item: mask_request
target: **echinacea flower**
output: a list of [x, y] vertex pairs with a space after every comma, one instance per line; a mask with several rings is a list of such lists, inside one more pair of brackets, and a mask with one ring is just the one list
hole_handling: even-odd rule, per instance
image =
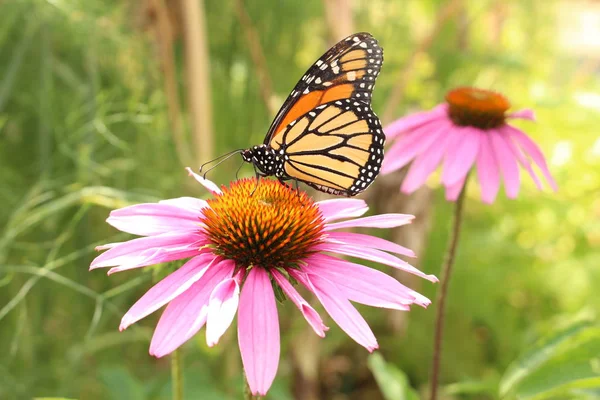
[[395, 139], [385, 158], [381, 172], [387, 174], [412, 163], [400, 189], [405, 193], [411, 193], [420, 187], [439, 166], [443, 164], [441, 180], [446, 189], [446, 199], [453, 201], [458, 198], [471, 168], [476, 165], [482, 200], [487, 203], [493, 203], [498, 192], [502, 176], [507, 197], [514, 198], [518, 195], [520, 183], [519, 164], [529, 173], [538, 188], [542, 190], [542, 183], [532, 167], [532, 161], [537, 166], [553, 190], [557, 190], [557, 186], [548, 169], [544, 156], [538, 146], [522, 131], [507, 123], [508, 119], [517, 118], [535, 120], [533, 111], [528, 109], [507, 113], [511, 103], [499, 93], [473, 88], [457, 88], [446, 94], [446, 103], [439, 105], [430, 111], [413, 114], [402, 118], [392, 123], [384, 129], [388, 139]]
[[389, 228], [405, 225], [413, 219], [411, 215], [387, 214], [358, 218], [369, 209], [362, 199], [338, 199], [315, 202], [304, 193], [270, 180], [243, 179], [221, 189], [188, 169], [189, 173], [214, 195], [208, 200], [186, 197], [130, 206], [112, 211], [107, 222], [121, 231], [143, 236], [129, 241], [99, 246], [99, 250], [108, 250], [93, 260], [90, 268], [111, 267], [109, 274], [159, 263], [190, 258], [186, 263], [159, 282], [137, 301], [123, 317], [120, 326], [122, 330], [167, 304], [150, 343], [150, 354], [159, 357], [169, 354], [193, 336], [205, 325], [207, 346], [215, 345], [238, 314], [238, 340], [245, 373], [252, 393], [264, 395], [271, 385], [278, 367], [280, 348], [280, 335], [275, 293], [290, 300], [299, 310], [317, 335], [324, 337], [327, 329], [319, 315], [296, 290], [295, 283], [301, 284], [314, 294], [334, 321], [355, 341], [371, 352], [379, 346], [369, 326], [350, 301], [373, 306], [408, 311], [411, 304], [427, 306], [431, 301], [382, 272], [326, 254], [331, 253], [375, 261], [437, 282], [434, 276], [425, 274], [390, 252], [413, 258], [414, 252], [397, 244], [370, 235], [338, 231], [342, 229], [356, 227]]

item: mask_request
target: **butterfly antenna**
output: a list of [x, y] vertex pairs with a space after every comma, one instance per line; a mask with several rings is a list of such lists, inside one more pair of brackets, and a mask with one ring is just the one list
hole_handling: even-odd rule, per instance
[[[237, 149], [230, 152], [224, 154], [220, 156], [201, 165], [199, 169], [200, 174], [205, 166], [220, 160], [225, 161], [221, 159], [227, 159], [233, 155], [237, 153], [241, 153], [244, 149]], [[217, 165], [221, 163], [219, 161], [219, 163]]]
[[241, 152], [243, 150], [235, 150], [219, 157], [208, 162], [203, 164], [200, 168], [199, 173], [201, 173], [203, 168], [208, 164], [216, 162], [214, 165], [209, 168], [204, 172], [203, 177], [206, 178], [206, 175], [212, 170], [236, 154]]

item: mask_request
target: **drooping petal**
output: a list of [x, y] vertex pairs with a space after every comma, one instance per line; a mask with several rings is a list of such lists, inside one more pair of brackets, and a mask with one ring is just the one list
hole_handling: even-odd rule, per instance
[[355, 246], [332, 243], [325, 243], [315, 246], [316, 251], [331, 252], [346, 255], [376, 262], [384, 264], [413, 274], [424, 278], [432, 282], [438, 282], [438, 279], [433, 275], [428, 275], [419, 270], [405, 261], [382, 251], [366, 247], [359, 248]]
[[150, 354], [159, 357], [169, 354], [195, 335], [206, 322], [210, 295], [216, 286], [224, 280], [230, 277], [235, 267], [234, 263], [229, 260], [225, 260], [211, 266], [198, 281], [197, 281], [187, 290], [170, 302], [163, 313], [156, 327], [150, 346]]
[[422, 154], [434, 145], [440, 138], [444, 137], [447, 130], [451, 128], [451, 124], [445, 121], [441, 121], [424, 125], [397, 139], [386, 153], [381, 170], [382, 175], [398, 170], [403, 167], [420, 154]]
[[426, 307], [432, 302], [422, 295], [403, 285], [395, 279], [381, 271], [326, 255], [316, 254], [306, 259], [306, 264], [301, 269], [310, 275], [317, 275], [334, 282], [349, 300], [372, 306], [403, 310], [408, 310], [411, 303]]
[[512, 151], [500, 133], [494, 130], [489, 130], [488, 134], [490, 137], [496, 159], [504, 180], [506, 195], [510, 198], [516, 198], [518, 194], [520, 183], [519, 171], [517, 161]]
[[188, 167], [186, 167], [187, 172], [188, 170], [188, 175], [191, 176], [213, 194], [222, 194], [221, 190], [216, 184], [209, 180], [204, 178], [199, 175], [195, 173], [194, 173], [192, 169]]
[[368, 209], [368, 207], [364, 200], [360, 199], [327, 199], [316, 203], [321, 211], [325, 222], [331, 221], [344, 218], [352, 218], [362, 216]]
[[207, 242], [207, 238], [201, 233], [189, 231], [191, 232], [178, 232], [139, 238], [117, 244], [94, 259], [90, 266], [90, 270], [97, 268], [115, 266], [119, 266], [114, 272], [170, 261], [187, 258], [199, 254], [198, 249]]
[[509, 118], [513, 118], [524, 119], [532, 121], [536, 121], [536, 119], [534, 111], [530, 109], [523, 109], [511, 113], [506, 116]]
[[171, 205], [190, 211], [198, 213], [202, 211], [202, 209], [208, 207], [208, 203], [204, 200], [192, 197], [181, 197], [177, 198], [169, 199], [159, 201], [160, 204], [164, 204]]
[[493, 203], [497, 195], [500, 185], [500, 173], [498, 165], [496, 161], [495, 154], [491, 140], [491, 138], [487, 133], [482, 131], [480, 134], [480, 151], [477, 160], [477, 173], [481, 189], [482, 201], [489, 204]]
[[315, 275], [310, 276], [297, 271], [291, 271], [292, 276], [299, 281], [315, 294], [327, 312], [338, 325], [343, 330], [354, 340], [371, 352], [378, 348], [377, 340], [367, 323], [361, 315], [333, 282]]
[[446, 200], [451, 201], [456, 201], [458, 198], [464, 186], [466, 178], [462, 178], [462, 179], [452, 185], [446, 186], [446, 190], [445, 194]]
[[446, 117], [446, 104], [442, 104], [429, 111], [414, 113], [401, 118], [391, 123], [384, 128], [384, 131], [388, 140], [390, 140], [403, 133], [417, 129], [421, 126]]
[[409, 257], [416, 257], [415, 253], [409, 249], [387, 240], [374, 236], [356, 233], [346, 232], [329, 232], [325, 241], [335, 243], [369, 247], [396, 253], [402, 255]]
[[425, 183], [427, 179], [436, 169], [440, 163], [445, 152], [448, 144], [452, 140], [459, 140], [458, 134], [455, 127], [450, 124], [444, 124], [442, 130], [442, 134], [426, 149], [413, 161], [401, 187], [401, 191], [408, 194], [413, 192]]
[[203, 254], [193, 258], [181, 267], [160, 281], [144, 294], [127, 312], [123, 317], [119, 329], [122, 331], [132, 324], [152, 313], [160, 308], [181, 294], [202, 277], [207, 269], [218, 258], [213, 254]]
[[308, 304], [284, 276], [276, 270], [272, 270], [271, 274], [285, 294], [297, 307], [318, 336], [325, 337], [325, 331], [329, 330], [329, 328], [323, 324], [323, 322], [316, 310]]
[[278, 317], [274, 293], [267, 273], [262, 267], [254, 267], [249, 272], [241, 292], [238, 316], [238, 340], [244, 369], [252, 395], [265, 395], [272, 383], [277, 371], [280, 353], [280, 338]]
[[459, 130], [462, 136], [461, 140], [453, 142], [453, 147], [448, 146], [445, 156], [442, 177], [442, 183], [448, 187], [464, 179], [468, 172], [471, 168], [475, 161], [480, 148], [480, 130], [475, 128], [463, 127]]
[[229, 327], [234, 319], [238, 307], [240, 288], [240, 273], [236, 277], [227, 279], [218, 284], [210, 295], [206, 326], [206, 339], [208, 347], [213, 347]]
[[521, 166], [529, 173], [538, 189], [542, 190], [543, 186], [535, 171], [533, 169], [530, 161], [523, 152], [523, 150], [518, 146], [514, 142], [510, 137], [510, 135], [505, 132], [504, 128], [499, 128], [499, 133], [504, 137], [506, 142], [515, 156]]
[[109, 224], [118, 229], [125, 232], [137, 235], [146, 236], [158, 235], [164, 233], [182, 231], [187, 231], [198, 229], [200, 224], [199, 219], [200, 215], [196, 212], [183, 209], [170, 204], [152, 203], [145, 203], [114, 210], [110, 214], [107, 220]]
[[405, 225], [411, 222], [415, 217], [411, 215], [390, 213], [389, 214], [385, 214], [354, 219], [346, 221], [328, 224], [326, 224], [324, 229], [327, 231], [344, 228], [361, 227], [384, 228], [390, 228]]
[[540, 169], [553, 190], [557, 192], [558, 187], [548, 168], [545, 158], [537, 144], [523, 132], [509, 125], [505, 125], [504, 129], [508, 132], [509, 136], [527, 153], [537, 165]]

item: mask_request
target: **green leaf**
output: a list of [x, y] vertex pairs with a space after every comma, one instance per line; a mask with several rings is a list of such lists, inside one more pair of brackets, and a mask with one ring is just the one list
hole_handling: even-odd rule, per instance
[[378, 385], [383, 395], [386, 400], [419, 400], [418, 394], [410, 386], [407, 376], [399, 369], [395, 365], [387, 363], [379, 353], [375, 353], [369, 356], [368, 363], [369, 368], [373, 374]]
[[449, 396], [468, 395], [485, 395], [488, 397], [492, 398], [496, 396], [498, 391], [498, 377], [490, 379], [482, 380], [467, 380], [446, 385], [443, 388], [444, 394]]
[[138, 400], [145, 400], [146, 396], [143, 384], [126, 369], [122, 367], [114, 367], [110, 368], [102, 368], [99, 374], [100, 379], [105, 385], [105, 389], [108, 394], [110, 399], [117, 400], [121, 399]]
[[500, 397], [515, 397], [521, 399], [540, 399], [553, 398], [558, 395], [572, 398], [578, 390], [600, 388], [600, 327], [587, 320], [574, 322], [563, 328], [554, 331], [544, 337], [537, 342], [522, 356], [513, 363], [506, 371], [500, 383]]

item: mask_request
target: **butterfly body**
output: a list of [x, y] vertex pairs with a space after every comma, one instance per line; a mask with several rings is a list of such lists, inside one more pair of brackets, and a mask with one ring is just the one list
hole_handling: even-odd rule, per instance
[[265, 176], [274, 176], [281, 181], [293, 179], [330, 194], [353, 196], [363, 191], [373, 182], [381, 167], [385, 137], [379, 120], [371, 108], [372, 91], [383, 61], [383, 52], [374, 38], [369, 33], [357, 33], [340, 41], [316, 61], [296, 85], [273, 121], [262, 145], [254, 146], [241, 152], [243, 160], [253, 164], [258, 175]]

